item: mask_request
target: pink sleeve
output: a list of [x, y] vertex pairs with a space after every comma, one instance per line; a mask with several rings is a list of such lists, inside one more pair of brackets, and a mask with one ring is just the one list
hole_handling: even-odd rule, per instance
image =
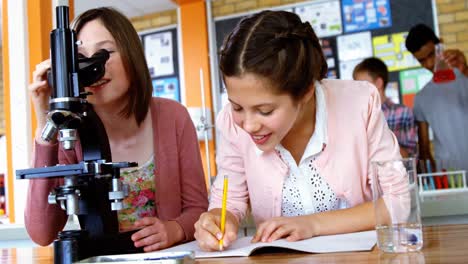
[[247, 211], [249, 199], [243, 156], [239, 148], [239, 127], [236, 127], [230, 114], [230, 105], [227, 105], [219, 114], [217, 120], [217, 128], [221, 135], [218, 143], [216, 161], [218, 169], [218, 175], [211, 188], [210, 204], [209, 209], [217, 208], [221, 208], [223, 191], [223, 183], [224, 175], [228, 175], [228, 189], [227, 210], [234, 214], [239, 222], [243, 219]]
[[[390, 160], [401, 159], [398, 143], [396, 137], [389, 129], [383, 113], [381, 107], [380, 97], [375, 87], [368, 84], [371, 91], [371, 99], [369, 102], [369, 114], [367, 130], [369, 146], [369, 167], [372, 161], [386, 161]], [[379, 182], [382, 189], [384, 201], [387, 207], [395, 210], [396, 214], [392, 216], [395, 220], [400, 219], [404, 219], [408, 216], [410, 204], [408, 176], [404, 168], [398, 167], [386, 169], [384, 173], [379, 173]], [[368, 169], [369, 172], [368, 179], [371, 185], [373, 180], [372, 175], [373, 171], [370, 166]]]
[[370, 91], [370, 98], [368, 106], [367, 129], [369, 161], [377, 161], [395, 159], [401, 158], [397, 139], [393, 133], [389, 128], [386, 121], [382, 110], [381, 109], [381, 104], [380, 97], [375, 87], [365, 82], [365, 84]]
[[[51, 243], [57, 236], [58, 232], [62, 230], [66, 223], [67, 219], [65, 212], [61, 209], [59, 205], [50, 205], [48, 202], [48, 195], [54, 188], [62, 184], [64, 180], [57, 178], [52, 178], [48, 179], [35, 179], [29, 181], [29, 185], [24, 216], [26, 229], [29, 235], [34, 242], [40, 245], [45, 246]], [[76, 156], [74, 152], [59, 150], [58, 144], [48, 145], [43, 145], [35, 142], [32, 163], [35, 168], [47, 166], [53, 166], [59, 164], [67, 164], [76, 163]]]
[[183, 128], [181, 132], [181, 138], [178, 143], [180, 151], [179, 152], [181, 187], [182, 213], [174, 220], [180, 224], [184, 231], [185, 235], [185, 241], [193, 240], [195, 231], [194, 224], [199, 218], [201, 214], [207, 210], [208, 204], [206, 183], [200, 153], [199, 145], [194, 125], [193, 124], [188, 113], [184, 108], [185, 117]]

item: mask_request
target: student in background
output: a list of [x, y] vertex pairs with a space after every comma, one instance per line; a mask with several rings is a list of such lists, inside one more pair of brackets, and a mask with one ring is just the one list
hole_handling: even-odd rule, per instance
[[[105, 66], [105, 74], [103, 78], [84, 90], [93, 94], [86, 98], [100, 118], [106, 130], [110, 144], [113, 161], [137, 161], [140, 167], [121, 171], [121, 180], [129, 186], [130, 195], [123, 200], [124, 210], [118, 211], [119, 224], [121, 233], [130, 233], [135, 248], [146, 251], [152, 251], [168, 247], [174, 244], [194, 239], [194, 224], [202, 212], [206, 211], [208, 204], [205, 180], [201, 160], [198, 142], [194, 126], [186, 109], [175, 101], [159, 98], [152, 98], [152, 84], [139, 37], [129, 20], [122, 14], [111, 8], [99, 8], [86, 11], [77, 18], [74, 24], [78, 39], [82, 42], [77, 49], [80, 54], [89, 57], [101, 49], [109, 50], [110, 56]], [[30, 180], [25, 216], [26, 228], [33, 241], [43, 246], [50, 244], [63, 228], [67, 220], [67, 216], [60, 206], [49, 204], [47, 197], [50, 191], [61, 184], [61, 178]], [[49, 98], [51, 91], [46, 79], [46, 73], [50, 66], [50, 59], [37, 65], [29, 88], [35, 109], [37, 124], [33, 163], [34, 168], [59, 164], [72, 164], [80, 162], [83, 156], [78, 147], [73, 151], [67, 151], [58, 145], [56, 140], [49, 142], [41, 140], [41, 132], [45, 124]]]
[[403, 157], [413, 156], [416, 152], [416, 131], [413, 113], [411, 109], [403, 105], [393, 103], [385, 94], [385, 89], [388, 82], [388, 71], [387, 67], [383, 61], [377, 58], [373, 57], [364, 60], [356, 66], [353, 72], [353, 78], [356, 80], [361, 80], [370, 82], [376, 87], [379, 93], [382, 104], [382, 110], [388, 125], [397, 138], [400, 146], [400, 152]]
[[[370, 184], [370, 161], [400, 158], [398, 143], [396, 138], [388, 127], [381, 112], [380, 97], [375, 87], [366, 82], [326, 80], [327, 67], [318, 38], [309, 23], [303, 23], [296, 14], [284, 11], [263, 11], [242, 19], [225, 40], [220, 55], [220, 66], [227, 89], [229, 102], [218, 115], [216, 124], [220, 134], [217, 156], [218, 176], [212, 187], [209, 211], [201, 215], [196, 225], [195, 237], [203, 250], [219, 250], [218, 241], [223, 238], [224, 247], [228, 247], [237, 238], [238, 226], [250, 205], [257, 228], [253, 241], [271, 241], [282, 238], [294, 241], [317, 236], [373, 229], [375, 224]], [[224, 174], [229, 177], [225, 234], [221, 234], [220, 221]], [[391, 198], [393, 190], [384, 190]]]
[[[456, 49], [444, 50], [443, 57], [446, 63], [451, 66], [455, 74], [455, 80], [442, 83], [437, 83], [432, 80], [428, 83], [416, 94], [413, 109], [418, 128], [419, 158], [433, 160], [430, 148], [429, 134], [428, 132], [430, 126], [434, 136], [433, 141], [435, 154], [435, 158], [439, 160], [450, 160], [458, 162], [454, 166], [459, 168], [468, 169], [468, 141], [466, 137], [466, 131], [468, 131], [468, 68], [465, 55], [459, 50]], [[441, 41], [429, 27], [423, 24], [419, 24], [411, 28], [406, 39], [406, 47], [422, 65], [425, 68], [433, 73], [436, 59], [435, 53], [436, 47]], [[437, 169], [433, 165], [432, 169]]]

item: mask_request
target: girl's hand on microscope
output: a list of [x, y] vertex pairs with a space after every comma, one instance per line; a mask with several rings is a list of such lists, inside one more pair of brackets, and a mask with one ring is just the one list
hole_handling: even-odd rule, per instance
[[40, 132], [45, 125], [46, 121], [46, 115], [49, 108], [49, 98], [51, 94], [51, 89], [47, 82], [47, 70], [49, 70], [51, 66], [51, 61], [48, 59], [36, 65], [36, 69], [33, 73], [32, 79], [32, 83], [29, 84], [28, 89], [30, 93], [34, 106], [36, 117], [37, 123], [37, 127]]
[[156, 217], [145, 217], [135, 222], [134, 225], [135, 228], [142, 228], [133, 234], [131, 238], [133, 241], [135, 247], [143, 247], [144, 251], [147, 252], [163, 249], [169, 247], [178, 242], [183, 240], [185, 237], [182, 227], [175, 221], [163, 221]]

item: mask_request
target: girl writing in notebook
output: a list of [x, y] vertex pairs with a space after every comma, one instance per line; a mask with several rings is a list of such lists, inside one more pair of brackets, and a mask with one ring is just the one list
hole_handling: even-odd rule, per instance
[[[400, 158], [398, 142], [387, 126], [381, 110], [381, 103], [377, 89], [366, 82], [335, 80], [325, 80], [327, 65], [318, 39], [309, 23], [302, 23], [298, 15], [283, 11], [263, 11], [242, 20], [224, 41], [220, 57], [220, 66], [227, 89], [229, 101], [217, 118], [217, 124], [221, 137], [217, 155], [217, 161], [220, 177], [212, 185], [209, 211], [203, 214], [195, 225], [195, 237], [203, 250], [219, 250], [219, 240], [223, 239], [223, 247], [228, 247], [237, 237], [238, 227], [249, 207], [258, 228], [252, 242], [268, 242], [283, 238], [292, 241], [300, 240], [316, 236], [359, 231], [373, 229], [375, 225], [370, 183], [370, 161]], [[223, 175], [229, 176], [225, 230], [224, 235], [220, 229], [220, 214], [223, 191]]]

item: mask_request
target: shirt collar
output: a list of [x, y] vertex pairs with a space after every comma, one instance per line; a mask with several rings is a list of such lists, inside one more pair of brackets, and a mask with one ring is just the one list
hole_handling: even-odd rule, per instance
[[316, 107], [316, 118], [315, 129], [313, 134], [310, 139], [303, 155], [303, 158], [306, 158], [315, 155], [319, 153], [323, 150], [326, 145], [328, 141], [328, 133], [327, 129], [328, 119], [326, 104], [325, 96], [322, 85], [317, 80], [315, 83]]
[[[314, 132], [309, 141], [304, 153], [303, 157], [308, 157], [317, 154], [322, 151], [328, 140], [327, 123], [328, 123], [326, 103], [325, 96], [323, 89], [319, 81], [316, 81], [314, 85], [315, 86], [316, 106], [316, 119], [315, 128]], [[259, 157], [264, 152], [255, 145], [255, 152]], [[274, 148], [279, 151], [284, 148], [279, 144]]]

